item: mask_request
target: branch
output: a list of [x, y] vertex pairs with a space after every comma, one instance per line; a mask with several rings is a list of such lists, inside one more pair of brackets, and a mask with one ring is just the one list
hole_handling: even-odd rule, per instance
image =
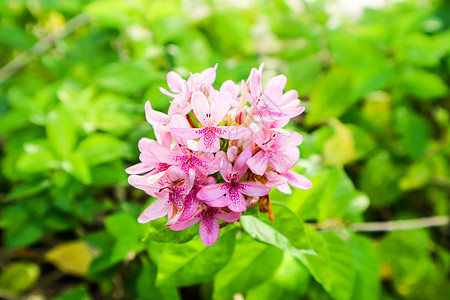
[[346, 226], [340, 222], [336, 222], [335, 220], [331, 220], [322, 224], [310, 224], [313, 228], [318, 229], [335, 229], [339, 228], [346, 227], [356, 232], [367, 232], [390, 231], [411, 230], [416, 229], [433, 227], [446, 226], [450, 225], [450, 218], [447, 216], [435, 216], [431, 217], [407, 220], [375, 222], [353, 223]]
[[0, 85], [7, 80], [23, 68], [35, 58], [41, 55], [51, 48], [54, 44], [57, 41], [72, 33], [82, 26], [88, 23], [89, 20], [87, 15], [82, 13], [76, 16], [70, 20], [63, 26], [58, 28], [38, 41], [33, 47], [17, 56], [11, 61], [2, 68], [0, 70]]
[[448, 226], [450, 223], [450, 218], [447, 216], [432, 216], [434, 217], [429, 217], [417, 219], [405, 220], [394, 221], [378, 222], [356, 223], [351, 224], [350, 227], [352, 230], [362, 232], [385, 231], [391, 231], [408, 230], [424, 228], [444, 226]]

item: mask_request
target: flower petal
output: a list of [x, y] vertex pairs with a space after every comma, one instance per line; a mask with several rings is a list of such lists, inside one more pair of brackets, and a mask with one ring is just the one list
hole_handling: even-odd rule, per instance
[[210, 201], [218, 198], [222, 196], [229, 191], [229, 184], [225, 183], [220, 183], [218, 184], [213, 184], [205, 186], [197, 193], [197, 197], [201, 200], [206, 201]]
[[181, 221], [179, 221], [173, 225], [169, 227], [171, 229], [175, 231], [178, 231], [186, 229], [194, 225], [200, 221], [203, 217], [205, 211], [203, 209], [199, 211], [193, 216], [193, 217], [187, 220]]
[[161, 124], [168, 124], [170, 120], [169, 116], [163, 113], [153, 110], [150, 101], [147, 101], [145, 105], [145, 113], [147, 122], [152, 125]]
[[240, 219], [241, 213], [239, 212], [225, 212], [224, 210], [220, 209], [216, 209], [214, 215], [215, 218], [222, 221], [229, 223], [237, 222], [236, 221]]
[[156, 166], [151, 166], [144, 163], [139, 163], [137, 164], [129, 167], [124, 171], [128, 174], [140, 174], [148, 172], [152, 170]]
[[184, 139], [189, 140], [200, 138], [203, 134], [203, 131], [201, 131], [205, 128], [171, 128], [170, 130], [172, 133], [173, 134]]
[[292, 194], [292, 191], [288, 183], [284, 183], [275, 187], [282, 193], [287, 194]]
[[220, 150], [220, 141], [218, 137], [211, 131], [205, 131], [203, 137], [202, 135], [197, 145], [197, 149], [198, 151], [209, 152], [216, 152]]
[[228, 206], [230, 202], [230, 200], [228, 197], [224, 196], [221, 196], [217, 198], [212, 200], [206, 200], [204, 201], [208, 206], [212, 207], [216, 207], [220, 208]]
[[219, 126], [214, 128], [214, 131], [216, 135], [222, 138], [228, 139], [231, 140], [237, 140], [248, 136], [251, 132], [249, 128], [237, 126]]
[[229, 92], [233, 99], [237, 98], [239, 91], [239, 86], [235, 84], [232, 80], [226, 80], [221, 86], [219, 92], [220, 90], [220, 93], [227, 91]]
[[219, 236], [220, 232], [220, 227], [218, 221], [214, 218], [212, 214], [208, 215], [207, 213], [200, 222], [199, 231], [200, 234], [200, 238], [204, 245], [209, 246], [213, 245], [217, 240]]
[[172, 203], [166, 198], [160, 198], [155, 201], [143, 211], [141, 215], [139, 216], [138, 221], [140, 223], [146, 223], [151, 221], [165, 216], [168, 212], [172, 205]]
[[173, 71], [170, 71], [167, 75], [167, 82], [169, 87], [173, 92], [180, 93], [184, 92], [187, 88], [187, 84], [186, 82], [180, 75]]
[[199, 77], [200, 81], [200, 82], [204, 82], [210, 85], [212, 85], [214, 82], [216, 78], [216, 71], [218, 66], [217, 62], [216, 65], [214, 67], [205, 69], [205, 70], [201, 72]]
[[310, 188], [312, 187], [312, 183], [309, 179], [304, 176], [293, 171], [290, 170], [286, 172], [288, 173], [283, 174], [288, 180], [289, 184], [296, 188], [305, 190]]
[[245, 181], [247, 182], [238, 183], [238, 189], [240, 192], [249, 196], [257, 197], [258, 196], [263, 196], [267, 195], [270, 191], [272, 187], [268, 187], [263, 184], [259, 182], [253, 181]]
[[270, 163], [274, 168], [277, 172], [283, 173], [295, 166], [299, 159], [299, 150], [296, 148], [291, 149], [291, 150], [283, 152], [279, 152], [275, 153], [275, 152], [270, 153]]
[[246, 210], [247, 208], [244, 196], [237, 190], [239, 189], [230, 189], [227, 195], [230, 200], [228, 207], [231, 210], [235, 212], [242, 212]]
[[218, 97], [212, 101], [211, 108], [211, 121], [212, 125], [216, 126], [217, 125], [221, 122], [227, 113], [230, 108], [231, 104], [231, 94], [227, 92], [223, 92], [225, 93], [220, 93]]
[[221, 161], [219, 171], [222, 177], [226, 182], [230, 182], [231, 180], [230, 176], [232, 172], [232, 164], [228, 161], [226, 157], [224, 157]]
[[210, 105], [207, 99], [203, 93], [197, 91], [192, 95], [191, 100], [192, 105], [195, 115], [200, 122], [202, 124], [205, 126], [209, 126], [209, 122], [210, 118], [209, 119], [210, 109]]
[[261, 151], [247, 161], [247, 164], [251, 171], [257, 175], [263, 175], [267, 168], [269, 161], [268, 157], [265, 151]]
[[282, 90], [283, 90], [285, 86], [287, 81], [287, 77], [285, 75], [281, 74], [281, 75], [276, 76], [269, 80], [265, 87], [266, 88], [270, 86], [275, 86]]
[[239, 181], [244, 175], [247, 171], [248, 170], [247, 161], [252, 157], [252, 153], [251, 150], [244, 150], [239, 156], [236, 160], [233, 169], [233, 173], [238, 174], [235, 178], [236, 181]]

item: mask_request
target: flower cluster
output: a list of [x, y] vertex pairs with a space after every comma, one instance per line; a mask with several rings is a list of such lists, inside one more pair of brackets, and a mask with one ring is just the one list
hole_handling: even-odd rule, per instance
[[303, 112], [297, 92], [293, 90], [283, 93], [287, 78], [283, 75], [275, 76], [264, 87], [261, 82], [262, 66], [258, 69], [253, 68], [247, 81], [238, 85], [230, 80], [224, 82], [218, 91], [213, 86], [216, 75], [217, 65], [200, 73], [192, 74], [187, 81], [175, 72], [168, 72], [167, 79], [170, 92], [160, 87], [161, 92], [173, 99], [167, 114], [153, 110], [149, 101], [145, 104], [146, 119], [153, 127], [157, 141], [143, 137], [139, 142], [140, 163], [126, 169], [131, 185], [157, 198], [138, 218], [138, 222], [145, 223], [168, 215], [167, 225], [173, 230], [183, 230], [199, 222], [200, 238], [205, 245], [212, 245], [218, 240], [220, 228], [218, 220], [228, 223], [237, 221], [246, 209], [259, 203], [260, 210], [270, 210], [270, 203], [267, 195], [273, 186], [285, 194], [292, 193], [289, 185], [301, 189], [308, 189], [312, 184], [307, 178], [291, 170], [299, 161], [299, 151], [297, 147], [302, 143], [302, 135], [282, 128], [292, 119]]

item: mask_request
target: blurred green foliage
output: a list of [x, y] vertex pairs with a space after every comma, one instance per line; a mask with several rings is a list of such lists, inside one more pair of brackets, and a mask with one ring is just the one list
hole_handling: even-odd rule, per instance
[[[379, 9], [366, 9], [360, 20], [337, 16], [324, 9], [333, 1], [248, 1], [44, 0], [5, 0], [0, 2], [0, 67], [15, 59], [17, 66], [0, 68], [0, 216], [2, 248], [0, 254], [0, 298], [14, 299], [23, 295], [39, 295], [47, 299], [229, 299], [240, 293], [247, 299], [439, 299], [450, 293], [448, 280], [450, 263], [448, 227], [362, 235], [344, 227], [353, 222], [392, 220], [450, 214], [450, 6], [447, 1], [405, 1]], [[224, 228], [217, 245], [203, 247], [194, 231], [172, 232], [156, 221], [148, 225], [137, 224], [136, 217], [152, 199], [128, 186], [124, 170], [138, 159], [137, 140], [154, 135], [144, 116], [144, 102], [149, 99], [155, 109], [167, 111], [168, 99], [158, 91], [168, 71], [175, 70], [185, 77], [219, 62], [217, 81], [246, 79], [251, 68], [265, 62], [265, 77], [284, 72], [288, 77], [288, 89], [298, 89], [307, 111], [288, 126], [304, 135], [301, 161], [296, 168], [313, 180], [313, 188], [286, 196], [274, 190], [271, 195], [276, 219], [274, 223], [253, 210], [239, 224]], [[316, 231], [309, 223], [332, 224], [328, 230]], [[70, 19], [82, 17], [87, 22], [68, 23]], [[67, 33], [57, 33], [67, 23]]]

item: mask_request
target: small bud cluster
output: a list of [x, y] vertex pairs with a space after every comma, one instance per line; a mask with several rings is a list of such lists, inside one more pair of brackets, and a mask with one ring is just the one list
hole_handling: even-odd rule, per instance
[[138, 222], [145, 223], [168, 215], [167, 225], [173, 230], [183, 230], [199, 222], [200, 238], [205, 245], [212, 245], [218, 240], [220, 228], [219, 221], [230, 223], [237, 221], [246, 209], [259, 203], [261, 211], [267, 210], [268, 194], [273, 186], [285, 194], [291, 194], [290, 185], [296, 188], [307, 189], [311, 187], [311, 182], [305, 177], [291, 170], [299, 161], [299, 151], [297, 147], [302, 143], [302, 135], [282, 128], [292, 119], [304, 111], [295, 89], [283, 93], [287, 78], [283, 75], [275, 76], [263, 87], [261, 79], [263, 65], [259, 69], [253, 68], [248, 79], [239, 86], [230, 80], [224, 82], [218, 91], [213, 86], [216, 76], [217, 65], [200, 73], [192, 74], [187, 81], [175, 72], [168, 72], [167, 81], [171, 92], [160, 87], [161, 92], [173, 99], [167, 115], [154, 110], [148, 101], [145, 107], [147, 121], [153, 126], [157, 141], [143, 137], [139, 142], [140, 163], [126, 169], [131, 185], [157, 198], [138, 218]]

